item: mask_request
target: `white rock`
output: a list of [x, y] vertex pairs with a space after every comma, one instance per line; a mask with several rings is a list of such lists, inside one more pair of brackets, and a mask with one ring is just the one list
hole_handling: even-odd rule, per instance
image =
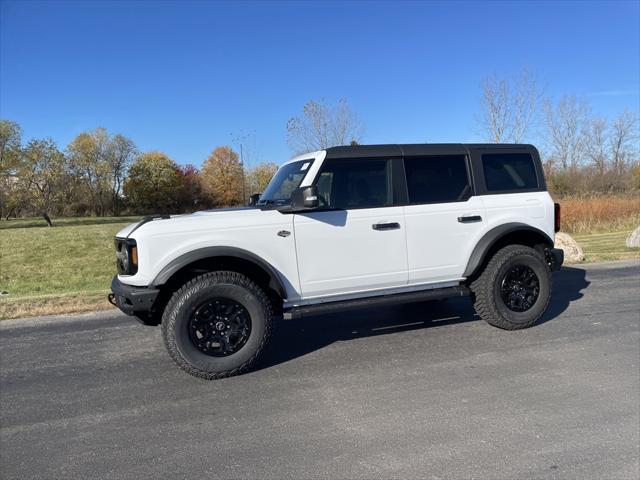
[[564, 261], [567, 263], [574, 263], [583, 261], [585, 257], [582, 249], [576, 241], [568, 234], [559, 231], [555, 236], [555, 244], [556, 248], [564, 249]]
[[627, 237], [626, 242], [626, 246], [630, 248], [640, 248], [640, 226], [639, 226]]

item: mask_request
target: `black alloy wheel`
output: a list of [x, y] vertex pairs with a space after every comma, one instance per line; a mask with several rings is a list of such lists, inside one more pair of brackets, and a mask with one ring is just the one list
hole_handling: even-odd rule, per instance
[[506, 307], [515, 312], [524, 312], [533, 307], [539, 297], [540, 289], [540, 282], [538, 277], [531, 267], [523, 265], [515, 265], [507, 272], [502, 281], [501, 288], [501, 295]]
[[194, 346], [203, 353], [216, 357], [222, 357], [231, 355], [237, 352], [246, 344], [251, 332], [251, 318], [245, 307], [239, 303], [229, 298], [214, 298], [207, 301], [195, 310], [188, 323], [189, 335]]

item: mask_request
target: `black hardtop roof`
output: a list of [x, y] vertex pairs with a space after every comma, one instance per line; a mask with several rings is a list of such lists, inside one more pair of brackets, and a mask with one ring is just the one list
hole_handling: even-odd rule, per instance
[[445, 155], [466, 154], [473, 150], [483, 150], [487, 149], [496, 150], [507, 150], [511, 149], [528, 150], [536, 150], [531, 144], [493, 144], [489, 143], [483, 144], [441, 143], [443, 144], [430, 143], [428, 144], [389, 144], [367, 145], [342, 146], [326, 148], [327, 155], [326, 159], [335, 158], [361, 158], [384, 157], [412, 156], [425, 155]]

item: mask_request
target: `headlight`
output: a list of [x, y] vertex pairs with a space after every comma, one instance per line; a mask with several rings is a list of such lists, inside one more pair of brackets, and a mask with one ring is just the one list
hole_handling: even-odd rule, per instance
[[116, 258], [116, 264], [119, 275], [134, 275], [137, 271], [138, 263], [137, 246], [135, 240], [131, 239], [127, 239], [115, 238]]

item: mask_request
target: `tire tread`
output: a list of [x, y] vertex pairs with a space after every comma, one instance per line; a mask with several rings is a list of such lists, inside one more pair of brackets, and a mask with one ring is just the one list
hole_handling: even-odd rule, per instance
[[[509, 245], [495, 253], [481, 273], [470, 285], [474, 302], [474, 307], [478, 315], [489, 324], [505, 330], [513, 330], [527, 328], [537, 323], [546, 310], [550, 301], [551, 294], [547, 295], [545, 304], [540, 314], [525, 322], [512, 322], [499, 311], [493, 293], [494, 282], [500, 268], [513, 257], [524, 255], [531, 255], [536, 257], [544, 264], [544, 259], [540, 253], [532, 248], [524, 245]], [[552, 280], [550, 269], [545, 268], [547, 278], [539, 280], [548, 282], [550, 292]]]
[[[259, 286], [246, 276], [237, 272], [229, 271], [216, 271], [202, 274], [190, 280], [174, 293], [164, 311], [162, 322], [162, 336], [169, 355], [177, 366], [190, 375], [207, 380], [214, 380], [233, 376], [247, 372], [254, 364], [263, 351], [271, 336], [273, 311], [271, 302], [265, 293]], [[241, 365], [235, 368], [218, 372], [209, 372], [198, 369], [185, 360], [177, 349], [174, 324], [178, 312], [182, 306], [199, 288], [205, 281], [207, 285], [216, 284], [231, 284], [239, 286], [248, 290], [256, 296], [262, 305], [265, 322], [265, 330], [257, 349], [252, 356]]]

